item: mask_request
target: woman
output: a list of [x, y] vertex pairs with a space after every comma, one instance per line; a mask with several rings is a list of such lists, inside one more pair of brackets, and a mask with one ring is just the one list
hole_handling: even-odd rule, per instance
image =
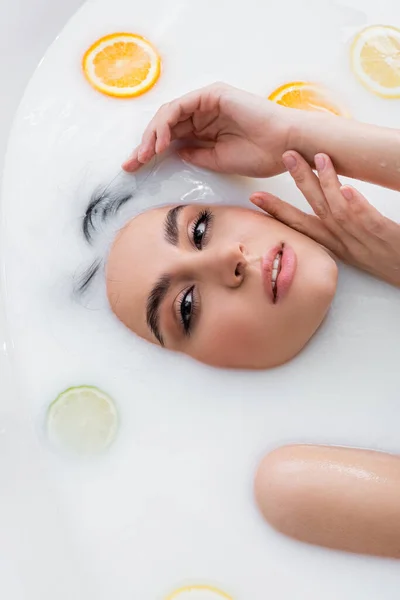
[[[313, 239], [344, 261], [368, 272], [400, 288], [400, 225], [384, 217], [353, 187], [340, 185], [337, 174], [367, 181], [400, 191], [400, 131], [377, 127], [323, 114], [303, 112], [285, 108], [226, 85], [218, 83], [186, 95], [162, 107], [149, 124], [139, 145], [123, 166], [128, 172], [134, 172], [168, 147], [173, 139], [186, 140], [186, 145], [180, 152], [181, 157], [194, 165], [225, 173], [235, 173], [255, 177], [268, 177], [288, 170], [316, 215], [306, 214], [264, 191], [252, 195], [251, 201], [276, 219]], [[346, 551], [400, 558], [400, 457], [366, 450], [309, 446], [285, 446], [267, 455], [260, 464], [255, 481], [255, 495], [262, 514], [274, 528], [299, 540]], [[310, 252], [330, 272], [328, 285], [316, 286], [318, 299], [313, 326], [321, 319], [334, 289], [335, 272], [328, 255], [309, 248]], [[242, 277], [243, 248], [237, 247], [230, 269], [219, 274], [220, 279], [229, 274], [231, 284]], [[193, 293], [183, 301], [182, 319], [189, 314], [195, 300]], [[206, 231], [204, 220], [195, 224], [193, 242]], [[272, 222], [260, 223], [260, 233], [265, 226], [265, 236]], [[303, 238], [293, 239], [292, 246], [306, 244]], [[109, 274], [114, 266], [111, 254]], [[113, 292], [109, 286], [110, 299], [113, 304]], [[286, 234], [275, 230], [278, 237]], [[239, 357], [239, 362], [246, 360], [244, 355]], [[313, 330], [309, 322], [308, 335]]]
[[[132, 220], [119, 234], [110, 254], [107, 267], [107, 288], [110, 304], [119, 319], [133, 331], [149, 341], [186, 353], [201, 361], [215, 366], [241, 368], [268, 368], [287, 362], [304, 347], [324, 319], [336, 289], [337, 269], [326, 248], [343, 260], [364, 269], [394, 285], [400, 285], [400, 226], [381, 215], [352, 186], [341, 186], [328, 153], [334, 158], [338, 172], [400, 188], [400, 133], [335, 117], [289, 109], [222, 84], [216, 84], [163, 106], [146, 129], [142, 142], [123, 167], [132, 172], [167, 148], [173, 139], [207, 142], [207, 147], [187, 147], [180, 151], [181, 157], [195, 165], [225, 172], [256, 176], [274, 175], [288, 169], [317, 215], [307, 215], [265, 192], [253, 194], [250, 201], [276, 219], [265, 218], [261, 213], [234, 207], [176, 206], [149, 211]], [[318, 177], [298, 151], [316, 165]]]

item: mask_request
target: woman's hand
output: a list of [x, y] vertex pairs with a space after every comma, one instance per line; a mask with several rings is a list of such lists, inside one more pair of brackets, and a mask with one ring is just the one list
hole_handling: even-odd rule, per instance
[[291, 151], [284, 154], [283, 161], [294, 179], [296, 184], [312, 208], [316, 216], [309, 215], [268, 193], [258, 192], [252, 195], [250, 199], [255, 204], [283, 223], [310, 237], [330, 250], [343, 261], [364, 270], [393, 285], [400, 287], [400, 225], [385, 217], [369, 204], [362, 194], [350, 186], [341, 186], [330, 158], [323, 153], [315, 156], [318, 178], [307, 163], [298, 152]]
[[162, 106], [146, 128], [140, 144], [123, 166], [126, 171], [133, 172], [150, 161], [153, 157], [167, 149], [173, 139], [183, 139], [192, 142], [207, 142], [207, 147], [192, 146], [186, 147], [180, 151], [180, 155], [184, 160], [197, 166], [225, 173], [236, 174], [258, 177], [265, 177], [279, 174], [285, 170], [281, 155], [288, 149], [287, 145], [292, 121], [297, 117], [297, 111], [282, 107], [265, 99], [224, 84], [217, 83], [188, 94]]
[[197, 166], [225, 173], [261, 177], [276, 175], [283, 171], [282, 154], [288, 150], [298, 151], [313, 166], [314, 155], [318, 152], [329, 154], [336, 166], [337, 172], [350, 177], [367, 181], [400, 191], [400, 172], [399, 167], [400, 145], [400, 130], [375, 126], [324, 113], [291, 109], [222, 83], [216, 83], [185, 95], [166, 104], [160, 108], [145, 130], [140, 144], [122, 167], [132, 173], [169, 147], [172, 140], [179, 139], [183, 141], [182, 158]]

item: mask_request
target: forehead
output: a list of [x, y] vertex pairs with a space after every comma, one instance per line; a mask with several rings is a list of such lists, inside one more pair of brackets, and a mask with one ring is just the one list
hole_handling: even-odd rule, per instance
[[143, 336], [148, 337], [145, 312], [147, 297], [151, 288], [161, 273], [165, 256], [168, 251], [168, 247], [163, 234], [163, 225], [166, 214], [171, 207], [164, 207], [148, 211], [131, 220], [118, 234], [111, 248], [106, 267], [106, 283], [108, 300], [112, 309], [120, 320], [127, 326]]

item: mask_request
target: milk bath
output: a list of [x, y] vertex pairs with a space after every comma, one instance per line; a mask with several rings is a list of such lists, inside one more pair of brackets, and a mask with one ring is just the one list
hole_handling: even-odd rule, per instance
[[[286, 366], [267, 372], [228, 372], [212, 369], [139, 340], [117, 322], [109, 311], [99, 283], [89, 301], [78, 302], [72, 293], [77, 276], [90, 262], [98, 248], [89, 246], [81, 233], [82, 219], [93, 189], [118, 182], [119, 166], [139, 139], [145, 125], [159, 105], [188, 90], [219, 79], [265, 96], [282, 82], [301, 79], [323, 81], [357, 119], [400, 127], [400, 101], [379, 100], [362, 88], [351, 73], [348, 58], [349, 42], [356, 31], [371, 23], [400, 24], [400, 14], [395, 2], [303, 2], [301, 7], [293, 1], [270, 6], [249, 0], [246, 4], [204, 1], [200, 6], [185, 2], [164, 3], [154, 0], [145, 6], [123, 0], [94, 0], [86, 4], [66, 26], [35, 73], [20, 106], [9, 143], [2, 195], [2, 240], [3, 292], [15, 379], [26, 401], [30, 425], [46, 455], [49, 483], [83, 587], [82, 598], [162, 600], [181, 585], [200, 584], [216, 586], [236, 600], [273, 598], [396, 599], [400, 582], [399, 566], [391, 561], [336, 553], [297, 543], [276, 534], [263, 522], [254, 505], [251, 482], [259, 459], [270, 449], [289, 442], [344, 444], [399, 452], [397, 416], [399, 410], [398, 351], [400, 324], [399, 291], [350, 268], [341, 266], [338, 293], [326, 322], [301, 355]], [[118, 437], [107, 453], [86, 461], [62, 455], [49, 446], [44, 427], [47, 407], [64, 388], [84, 384], [97, 386], [115, 398], [120, 422]], [[126, 102], [105, 97], [90, 88], [80, 72], [81, 55], [95, 39], [113, 31], [132, 31], [151, 39], [163, 58], [163, 72], [157, 85], [146, 95]], [[224, 200], [246, 204], [249, 192], [264, 188], [305, 208], [305, 203], [288, 177], [254, 181], [232, 180], [193, 170], [190, 174]], [[171, 157], [160, 170], [141, 178], [141, 199], [161, 198], [166, 179], [168, 193], [181, 198], [183, 165]], [[388, 217], [400, 219], [399, 194], [356, 182], [356, 186]]]

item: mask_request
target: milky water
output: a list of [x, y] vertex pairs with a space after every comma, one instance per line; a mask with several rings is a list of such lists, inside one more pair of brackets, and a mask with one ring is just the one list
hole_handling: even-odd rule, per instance
[[[137, 180], [118, 175], [119, 165], [138, 140], [145, 123], [161, 103], [192, 88], [220, 79], [264, 95], [286, 80], [318, 80], [330, 86], [355, 118], [400, 127], [400, 102], [376, 99], [356, 83], [348, 64], [349, 41], [357, 30], [371, 23], [400, 24], [400, 11], [396, 1], [331, 3], [306, 1], [273, 4], [250, 0], [244, 3], [216, 0], [163, 2], [89, 1], [65, 28], [35, 73], [20, 107], [9, 145], [3, 192], [3, 241], [4, 291], [16, 382], [28, 401], [30, 421], [48, 456], [50, 484], [57, 499], [60, 519], [68, 531], [75, 559], [93, 599], [162, 599], [178, 586], [194, 583], [216, 585], [237, 599], [311, 599], [397, 598], [400, 581], [398, 565], [392, 561], [345, 555], [303, 545], [277, 535], [261, 520], [252, 498], [252, 479], [258, 461], [267, 450], [290, 441], [346, 444], [399, 452], [398, 418], [400, 397], [398, 381], [399, 292], [349, 268], [341, 268], [338, 293], [327, 321], [302, 354], [290, 364], [270, 372], [252, 373], [217, 371], [139, 341], [109, 314], [100, 277], [85, 300], [77, 302], [72, 291], [80, 271], [105, 250], [113, 234], [106, 230], [91, 249], [82, 237], [81, 223], [91, 192], [100, 184], [139, 186], [137, 204], [127, 211], [143, 210], [147, 203], [174, 200], [200, 186], [208, 198], [246, 202], [249, 190], [266, 188], [304, 207], [304, 203], [287, 176], [265, 181], [228, 180], [186, 168], [173, 157]], [[118, 438], [106, 455], [87, 461], [60, 456], [48, 446], [43, 430], [46, 407], [65, 387], [83, 384], [97, 385], [115, 398], [121, 422]], [[80, 57], [93, 40], [112, 31], [134, 31], [148, 37], [162, 53], [164, 71], [153, 91], [130, 102], [101, 97], [89, 87], [80, 72]], [[364, 184], [356, 185], [389, 217], [400, 218], [399, 195]]]

